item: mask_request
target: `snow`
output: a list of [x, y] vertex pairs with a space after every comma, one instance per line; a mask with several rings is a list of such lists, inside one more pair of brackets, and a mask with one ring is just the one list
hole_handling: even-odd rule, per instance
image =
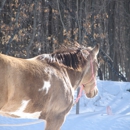
[[[97, 96], [91, 99], [86, 98], [83, 93], [80, 102], [80, 110], [78, 115], [74, 114], [76, 113], [76, 106], [73, 107], [69, 114], [68, 114], [64, 123], [62, 126], [61, 130], [130, 130], [130, 92], [126, 91], [130, 88], [130, 82], [123, 82], [103, 81], [97, 80], [97, 84], [99, 91], [99, 92]], [[41, 130], [45, 127], [45, 123], [44, 122], [40, 120], [24, 119], [17, 119], [4, 117], [0, 116], [0, 130], [33, 130]]]

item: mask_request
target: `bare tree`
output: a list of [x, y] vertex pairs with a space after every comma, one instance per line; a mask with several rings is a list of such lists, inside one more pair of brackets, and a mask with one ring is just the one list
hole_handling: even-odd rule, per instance
[[[24, 57], [22, 58], [32, 57], [42, 53], [47, 53], [52, 52], [56, 49], [63, 45], [67, 46], [68, 44], [73, 46], [75, 43], [75, 41], [86, 46], [92, 43], [94, 38], [99, 45], [100, 43], [101, 48], [106, 54], [110, 56], [113, 61], [114, 68], [117, 73], [120, 71], [126, 76], [128, 81], [130, 81], [130, 43], [129, 45], [130, 39], [130, 1], [128, 0], [80, 0], [25, 0], [1, 0], [0, 3], [0, 52], [18, 57]], [[119, 80], [119, 78], [113, 74], [112, 70], [109, 68], [108, 64], [103, 61], [101, 57], [99, 57], [100, 65], [100, 72], [102, 72], [102, 78], [104, 79]], [[92, 35], [93, 39], [89, 36]]]

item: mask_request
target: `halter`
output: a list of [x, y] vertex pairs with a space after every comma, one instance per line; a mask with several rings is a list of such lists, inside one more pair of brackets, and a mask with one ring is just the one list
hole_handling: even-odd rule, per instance
[[90, 83], [94, 78], [94, 87], [90, 90], [92, 91], [96, 85], [96, 82], [94, 76], [95, 78], [94, 71], [93, 67], [92, 58], [90, 54], [90, 64], [91, 68], [92, 76], [88, 82], [84, 84], [82, 84], [83, 88], [86, 84]]
[[79, 93], [77, 98], [76, 99], [75, 103], [77, 103], [79, 100], [82, 94], [83, 88], [85, 85], [89, 83], [94, 79], [94, 86], [91, 90], [91, 91], [95, 88], [96, 84], [95, 78], [93, 77], [95, 77], [94, 72], [92, 60], [91, 54], [90, 56], [90, 64], [91, 68], [92, 76], [88, 82], [84, 84], [81, 85]]

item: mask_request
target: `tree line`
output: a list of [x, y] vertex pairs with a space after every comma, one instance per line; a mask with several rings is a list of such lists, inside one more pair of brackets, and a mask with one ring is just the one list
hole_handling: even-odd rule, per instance
[[[82, 45], [89, 46], [93, 41], [93, 39], [100, 44], [101, 49], [110, 57], [113, 62], [114, 69], [118, 72], [122, 72], [127, 79], [127, 81], [130, 81], [130, 18], [130, 0], [1, 0], [0, 3], [0, 52], [5, 54], [10, 55], [17, 57], [26, 58], [33, 57], [39, 54], [53, 52], [61, 46], [74, 45], [75, 41]], [[107, 63], [106, 64], [99, 54], [98, 58], [102, 75], [102, 79], [107, 80], [119, 80], [119, 78], [113, 74]], [[93, 38], [89, 37], [90, 34]]]

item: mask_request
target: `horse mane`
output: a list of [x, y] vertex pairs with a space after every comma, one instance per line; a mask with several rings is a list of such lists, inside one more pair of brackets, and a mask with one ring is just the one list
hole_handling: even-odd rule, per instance
[[70, 69], [79, 70], [83, 67], [86, 61], [86, 60], [83, 55], [82, 52], [82, 48], [69, 48], [65, 49], [59, 50], [53, 53], [49, 54], [43, 54], [38, 56], [37, 59], [42, 60], [42, 61], [45, 60], [50, 64], [54, 64], [56, 63], [62, 66], [70, 68]]

